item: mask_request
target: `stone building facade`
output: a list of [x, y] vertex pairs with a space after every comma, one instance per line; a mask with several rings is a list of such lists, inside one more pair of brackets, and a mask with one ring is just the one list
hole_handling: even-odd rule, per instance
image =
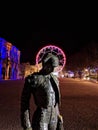
[[9, 79], [18, 79], [18, 75], [19, 71], [18, 72], [20, 61], [20, 50], [19, 50], [14, 46], [10, 43], [5, 40], [6, 39], [0, 38], [0, 79], [6, 79], [4, 80]]

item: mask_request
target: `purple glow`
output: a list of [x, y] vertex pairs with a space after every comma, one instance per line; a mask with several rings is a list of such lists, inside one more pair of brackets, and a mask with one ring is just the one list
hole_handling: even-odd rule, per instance
[[40, 49], [36, 56], [36, 65], [38, 65], [41, 61], [43, 57], [46, 53], [50, 52], [56, 55], [59, 59], [59, 63], [61, 67], [59, 67], [58, 72], [62, 70], [64, 67], [66, 63], [66, 57], [64, 51], [60, 48], [54, 45], [48, 45]]

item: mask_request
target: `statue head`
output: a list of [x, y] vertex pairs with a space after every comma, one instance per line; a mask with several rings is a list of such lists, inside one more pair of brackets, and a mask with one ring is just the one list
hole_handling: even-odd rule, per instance
[[51, 53], [49, 53], [45, 55], [42, 60], [42, 65], [44, 66], [48, 64], [49, 64], [53, 67], [57, 67], [59, 64], [59, 60], [57, 56]]

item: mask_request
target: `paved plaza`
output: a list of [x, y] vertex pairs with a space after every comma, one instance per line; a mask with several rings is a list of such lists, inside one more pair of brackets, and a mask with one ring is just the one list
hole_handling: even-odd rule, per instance
[[[98, 130], [98, 84], [92, 83], [90, 82], [72, 79], [71, 79], [64, 78], [60, 79], [60, 86], [62, 97], [61, 103], [62, 103], [61, 107], [60, 109], [64, 119], [64, 126], [65, 130]], [[24, 80], [10, 80], [8, 81], [0, 81], [0, 130], [22, 130], [20, 123], [20, 100], [22, 88], [23, 88]], [[34, 111], [36, 107], [34, 104], [33, 99], [33, 97], [32, 96], [31, 103], [31, 113], [33, 114]]]

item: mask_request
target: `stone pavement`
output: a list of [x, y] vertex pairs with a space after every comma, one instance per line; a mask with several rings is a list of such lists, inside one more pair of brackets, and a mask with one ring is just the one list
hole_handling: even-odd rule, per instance
[[[79, 80], [67, 79], [62, 78], [61, 80], [60, 78], [60, 87], [62, 96], [61, 101], [62, 104], [60, 109], [64, 119], [64, 126], [65, 130], [98, 130], [98, 85], [93, 83]], [[0, 130], [22, 130], [20, 123], [20, 99], [21, 93], [23, 86], [24, 81], [22, 80], [19, 80], [15, 81], [0, 81]], [[31, 113], [33, 114], [34, 111], [36, 107], [35, 106], [33, 103], [31, 103]], [[33, 98], [30, 101], [33, 102]]]

